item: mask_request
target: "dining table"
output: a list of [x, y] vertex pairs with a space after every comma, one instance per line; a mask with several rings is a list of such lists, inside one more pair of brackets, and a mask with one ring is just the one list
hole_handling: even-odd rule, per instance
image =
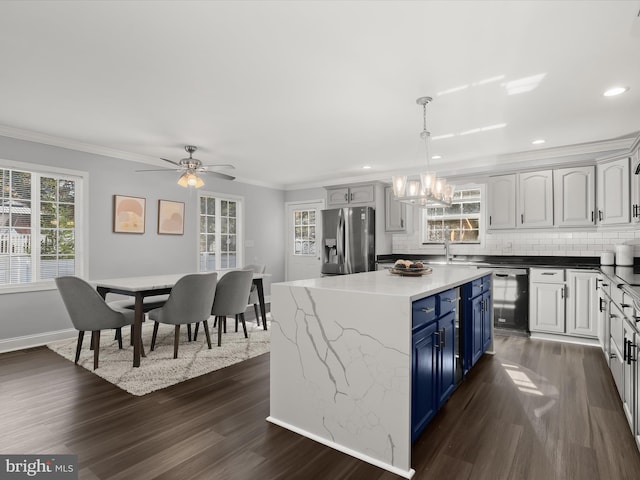
[[[133, 367], [139, 367], [141, 360], [145, 355], [142, 343], [142, 325], [144, 318], [144, 301], [146, 297], [170, 294], [171, 290], [177, 281], [189, 273], [172, 274], [102, 279], [90, 281], [104, 300], [109, 293], [134, 297], [134, 321], [132, 331], [133, 357]], [[260, 311], [264, 330], [267, 330], [266, 311], [264, 296], [264, 278], [270, 277], [271, 274], [253, 272], [253, 283], [256, 287], [258, 295]], [[231, 270], [218, 270], [218, 279]]]

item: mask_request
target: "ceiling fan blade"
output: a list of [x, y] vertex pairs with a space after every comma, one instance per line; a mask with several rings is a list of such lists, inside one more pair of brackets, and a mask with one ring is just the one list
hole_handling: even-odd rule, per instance
[[213, 164], [211, 165], [202, 165], [202, 167], [207, 168], [220, 168], [231, 169], [235, 169], [235, 166], [230, 164]]
[[179, 166], [180, 166], [180, 164], [174, 161], [168, 159], [162, 158], [161, 159], [161, 160], [165, 161], [172, 164], [172, 165]]
[[181, 169], [173, 169], [167, 168], [164, 168], [160, 169], [155, 169], [139, 170], [135, 170], [135, 172], [172, 172], [181, 171]]
[[222, 173], [214, 171], [204, 171], [201, 173], [205, 173], [208, 175], [216, 177], [221, 179], [228, 180], [235, 180], [236, 177]]

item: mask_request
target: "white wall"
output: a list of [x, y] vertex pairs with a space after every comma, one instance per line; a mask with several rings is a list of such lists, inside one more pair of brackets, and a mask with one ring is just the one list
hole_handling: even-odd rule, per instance
[[[197, 269], [198, 204], [196, 191], [180, 187], [176, 184], [177, 176], [171, 173], [134, 173], [136, 169], [154, 168], [149, 166], [112, 158], [0, 136], [0, 159], [79, 170], [90, 173], [86, 191], [89, 195], [88, 228], [88, 279], [189, 272]], [[205, 178], [206, 184], [202, 189], [210, 192], [231, 194], [244, 197], [245, 225], [245, 241], [253, 241], [253, 246], [245, 248], [245, 263], [264, 263], [272, 277], [265, 285], [266, 294], [270, 294], [270, 283], [284, 280], [284, 191], [227, 181]], [[72, 328], [56, 289], [37, 292], [0, 294], [0, 351], [10, 349], [16, 337], [35, 336], [22, 342], [34, 344], [45, 333]], [[146, 197], [146, 225], [144, 235], [112, 233], [112, 203], [114, 194]], [[181, 236], [157, 235], [157, 204], [159, 199], [185, 202], [185, 234]]]

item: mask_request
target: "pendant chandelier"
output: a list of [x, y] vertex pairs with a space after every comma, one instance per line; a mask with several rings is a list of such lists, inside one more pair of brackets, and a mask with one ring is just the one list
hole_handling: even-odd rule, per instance
[[454, 189], [453, 185], [447, 183], [445, 179], [437, 177], [436, 172], [431, 170], [430, 165], [430, 151], [429, 146], [431, 133], [427, 130], [426, 121], [426, 106], [432, 101], [432, 97], [421, 97], [416, 100], [417, 104], [422, 105], [423, 109], [423, 131], [419, 134], [424, 143], [426, 156], [426, 171], [422, 172], [419, 179], [412, 179], [405, 176], [393, 176], [392, 181], [394, 196], [398, 201], [421, 207], [446, 206], [451, 206]]

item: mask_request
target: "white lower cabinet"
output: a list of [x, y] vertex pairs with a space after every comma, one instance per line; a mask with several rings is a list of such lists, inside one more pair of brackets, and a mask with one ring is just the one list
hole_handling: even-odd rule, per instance
[[565, 295], [564, 270], [552, 269], [530, 269], [530, 330], [534, 332], [565, 333]]
[[598, 303], [598, 292], [596, 286], [597, 273], [592, 271], [567, 270], [566, 274], [567, 278], [566, 307], [566, 333], [572, 335], [596, 338], [598, 335], [598, 330], [599, 326], [598, 317], [599, 308]]
[[636, 346], [637, 336], [630, 324], [625, 319], [624, 326], [623, 361], [624, 372], [623, 376], [624, 384], [624, 390], [621, 396], [623, 403], [624, 411], [631, 426], [636, 424], [635, 416], [637, 415], [635, 402], [636, 390], [636, 375], [637, 363], [633, 353]]
[[541, 332], [591, 338], [600, 338], [602, 344], [608, 340], [608, 336], [599, 330], [601, 304], [598, 294], [597, 283], [598, 273], [594, 271], [580, 270], [541, 269], [530, 269], [530, 331], [535, 332]]

